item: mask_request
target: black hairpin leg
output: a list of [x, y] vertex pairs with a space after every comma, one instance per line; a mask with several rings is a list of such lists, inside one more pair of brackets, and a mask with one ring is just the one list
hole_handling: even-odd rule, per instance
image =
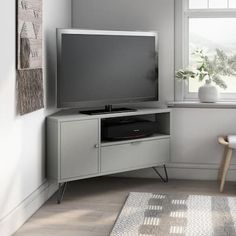
[[59, 186], [57, 198], [57, 204], [60, 204], [63, 199], [67, 185], [67, 182], [63, 183], [59, 183]]
[[168, 176], [167, 169], [165, 165], [163, 165], [164, 171], [165, 172], [165, 176], [164, 178], [154, 166], [153, 169], [155, 172], [165, 184], [166, 183], [168, 182]]

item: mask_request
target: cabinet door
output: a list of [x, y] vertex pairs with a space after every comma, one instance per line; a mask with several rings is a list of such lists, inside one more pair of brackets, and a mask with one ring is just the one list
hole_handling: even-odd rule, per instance
[[86, 120], [80, 121], [62, 122], [61, 125], [61, 179], [81, 177], [89, 175], [98, 173], [98, 155], [99, 151], [96, 145], [98, 144], [98, 120]]

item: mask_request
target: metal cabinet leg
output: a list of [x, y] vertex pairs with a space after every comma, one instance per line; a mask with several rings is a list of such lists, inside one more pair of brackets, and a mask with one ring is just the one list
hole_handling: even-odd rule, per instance
[[67, 182], [63, 183], [59, 183], [59, 186], [57, 198], [57, 204], [60, 204], [63, 199], [66, 189], [67, 185]]
[[165, 176], [164, 178], [154, 166], [153, 169], [155, 172], [165, 184], [166, 183], [169, 181], [168, 176], [167, 169], [165, 165], [163, 165], [164, 170], [165, 174]]

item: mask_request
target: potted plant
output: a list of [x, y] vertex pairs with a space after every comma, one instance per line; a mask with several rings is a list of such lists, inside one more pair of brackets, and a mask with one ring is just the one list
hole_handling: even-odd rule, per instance
[[222, 49], [216, 49], [216, 53], [211, 60], [202, 50], [197, 50], [193, 53], [196, 57], [196, 61], [197, 63], [196, 68], [192, 69], [182, 69], [177, 71], [175, 75], [177, 79], [188, 80], [189, 78], [198, 79], [200, 82], [205, 81], [205, 85], [200, 87], [198, 91], [198, 95], [201, 102], [215, 102], [218, 100], [219, 96], [217, 88], [212, 84], [212, 82], [221, 88], [226, 89], [227, 87], [226, 83], [220, 76], [229, 76], [236, 75], [236, 55], [232, 56], [227, 56]]

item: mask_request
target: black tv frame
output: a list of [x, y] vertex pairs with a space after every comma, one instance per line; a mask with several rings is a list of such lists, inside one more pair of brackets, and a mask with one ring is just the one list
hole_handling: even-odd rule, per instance
[[[106, 107], [112, 107], [112, 105], [127, 104], [131, 105], [133, 103], [153, 101], [158, 101], [159, 97], [159, 77], [158, 68], [159, 70], [158, 61], [158, 33], [153, 31], [114, 31], [98, 30], [76, 29], [57, 29], [57, 68], [56, 91], [56, 95], [57, 101], [56, 99], [57, 108], [93, 108], [105, 106], [105, 112], [110, 112]], [[151, 36], [155, 37], [156, 64], [156, 93], [155, 97], [141, 97], [137, 98], [111, 99], [101, 100], [70, 102], [65, 102], [59, 103], [58, 95], [58, 91], [59, 83], [57, 82], [59, 74], [59, 69], [61, 65], [61, 55], [62, 35], [64, 34], [73, 34], [96, 35], [116, 35], [121, 36], [119, 35], [125, 36], [123, 35], [132, 36]], [[132, 109], [123, 108], [132, 111], [134, 110]], [[86, 114], [87, 111], [83, 112]], [[112, 112], [112, 109], [109, 110]], [[90, 112], [88, 111], [87, 115]]]

